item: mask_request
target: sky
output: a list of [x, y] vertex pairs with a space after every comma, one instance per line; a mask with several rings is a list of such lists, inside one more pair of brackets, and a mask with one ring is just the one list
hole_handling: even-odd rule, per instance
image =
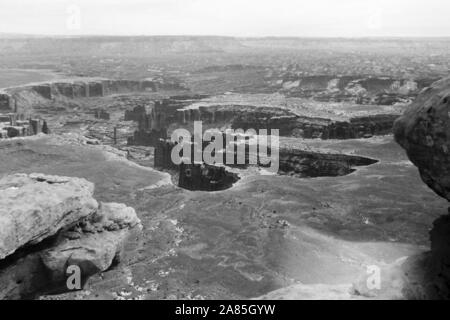
[[255, 37], [273, 36], [294, 37], [440, 37], [450, 36], [450, 1], [446, 0], [213, 0], [17, 0], [0, 0], [0, 33], [16, 33], [50, 35], [213, 35]]

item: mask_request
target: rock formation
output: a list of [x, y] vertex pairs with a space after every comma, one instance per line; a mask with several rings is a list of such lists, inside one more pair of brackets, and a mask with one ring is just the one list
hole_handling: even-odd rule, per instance
[[[437, 82], [423, 91], [410, 108], [401, 118], [397, 120], [394, 127], [395, 137], [397, 141], [406, 151], [410, 159], [419, 169], [420, 174], [424, 182], [439, 195], [450, 201], [450, 77]], [[404, 267], [407, 275], [407, 283], [404, 289], [406, 297], [414, 298], [450, 299], [450, 216], [446, 215], [436, 220], [430, 233], [431, 251], [426, 254], [409, 258]]]
[[168, 99], [157, 101], [150, 105], [138, 105], [132, 110], [125, 111], [125, 121], [134, 121], [138, 122], [138, 129], [134, 132], [133, 136], [128, 138], [128, 145], [156, 146], [160, 138], [161, 139], [165, 139], [168, 137], [167, 128], [170, 124], [177, 121], [178, 112], [177, 110], [189, 104], [193, 99], [204, 96], [194, 96], [185, 95], [181, 96], [175, 96]]
[[110, 203], [98, 203], [92, 196], [95, 186], [84, 179], [33, 174], [17, 174], [1, 178], [0, 184], [0, 299], [11, 299], [32, 298], [39, 294], [63, 292], [73, 288], [66, 287], [69, 266], [74, 266], [80, 269], [80, 283], [84, 284], [90, 276], [108, 269], [115, 262], [119, 262], [123, 254], [123, 247], [131, 236], [137, 234], [142, 228], [134, 210], [122, 204]]
[[117, 94], [134, 92], [155, 91], [162, 87], [161, 83], [149, 80], [124, 80], [120, 79], [114, 80], [98, 78], [92, 79], [88, 78], [85, 80], [70, 80], [37, 84], [7, 88], [0, 92], [0, 111], [16, 112], [23, 113], [29, 113], [35, 105], [48, 103], [49, 100], [87, 98], [108, 96], [113, 94]]
[[279, 152], [279, 174], [304, 178], [309, 177], [336, 176], [343, 176], [351, 173], [355, 171], [354, 166], [366, 166], [374, 164], [379, 161], [364, 157], [341, 154], [333, 154], [283, 148]]
[[0, 92], [0, 111], [4, 111], [9, 112], [13, 109], [12, 98], [10, 95], [4, 92]]
[[426, 184], [438, 194], [450, 201], [450, 87], [450, 78], [435, 83], [421, 94], [411, 107], [395, 124], [394, 130], [396, 139], [401, 146], [406, 150], [408, 155], [411, 160], [419, 169], [422, 178]]
[[40, 242], [44, 239], [54, 235], [64, 227], [68, 226], [94, 213], [99, 205], [91, 196], [94, 188], [92, 184], [84, 180], [73, 178], [72, 179], [37, 175], [15, 175], [0, 180], [0, 215], [1, 219], [0, 230], [0, 260], [13, 253], [18, 248], [28, 244], [35, 244]]
[[21, 137], [36, 135], [40, 133], [44, 133], [47, 134], [51, 132], [46, 121], [41, 119], [31, 119], [25, 120], [25, 116], [23, 114], [11, 113], [6, 114], [0, 114], [0, 139], [8, 138]]
[[376, 135], [382, 135], [391, 134], [394, 121], [398, 118], [398, 114], [376, 114], [365, 116], [360, 116], [350, 117], [346, 120], [338, 121], [329, 118], [313, 116], [300, 116], [286, 109], [271, 107], [261, 107], [249, 105], [244, 106], [240, 105], [213, 105], [209, 106], [200, 106], [197, 108], [186, 108], [177, 110], [177, 116], [176, 121], [183, 125], [195, 121], [202, 121], [206, 124], [213, 124], [217, 127], [230, 126], [234, 129], [252, 129], [259, 130], [263, 129], [267, 130], [278, 129], [280, 136], [294, 136], [308, 139], [315, 138], [320, 138], [324, 140], [331, 139], [352, 139], [367, 138]]
[[138, 122], [138, 129], [134, 132], [133, 136], [128, 138], [128, 145], [134, 145], [155, 146], [160, 139], [167, 139], [166, 116], [165, 112], [161, 111], [160, 103], [158, 102], [153, 105], [138, 106], [131, 110], [127, 110], [125, 113], [125, 120], [132, 120]]
[[363, 104], [392, 105], [396, 103], [414, 100], [422, 89], [429, 85], [437, 79], [422, 78], [416, 79], [404, 79], [388, 77], [378, 77], [357, 75], [347, 76], [316, 75], [299, 77], [294, 75], [284, 77], [279, 85], [281, 90], [290, 96], [312, 98], [318, 101], [351, 101]]

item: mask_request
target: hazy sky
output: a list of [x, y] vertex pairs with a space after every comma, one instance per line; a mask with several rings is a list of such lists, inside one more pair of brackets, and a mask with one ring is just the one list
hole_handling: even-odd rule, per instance
[[65, 34], [148, 35], [218, 35], [241, 36], [336, 36], [348, 37], [373, 36], [450, 36], [450, 1], [446, 0], [216, 0], [49, 0], [0, 0], [0, 33]]

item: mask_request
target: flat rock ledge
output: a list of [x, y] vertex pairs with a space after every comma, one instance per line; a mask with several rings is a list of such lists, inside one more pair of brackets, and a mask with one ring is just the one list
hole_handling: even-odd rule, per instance
[[83, 179], [49, 176], [37, 174], [17, 174], [0, 179], [0, 259], [3, 259], [25, 245], [35, 244], [54, 235], [65, 227], [71, 226], [78, 221], [95, 213], [98, 208], [98, 203], [92, 196], [95, 185]]
[[[84, 179], [33, 174], [16, 174], [0, 179], [0, 299], [23, 299], [34, 298], [43, 294], [61, 293], [82, 288], [91, 276], [104, 271], [121, 261], [124, 252], [123, 248], [132, 237], [138, 237], [142, 229], [141, 223], [133, 209], [122, 204], [112, 203], [98, 203], [93, 197], [94, 185]], [[70, 275], [80, 275], [81, 288], [77, 286], [77, 280], [70, 282], [72, 286], [68, 286]]]

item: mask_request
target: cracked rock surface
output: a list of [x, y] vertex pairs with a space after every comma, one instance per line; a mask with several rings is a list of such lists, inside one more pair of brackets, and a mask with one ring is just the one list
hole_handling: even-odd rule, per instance
[[425, 183], [439, 195], [450, 201], [450, 77], [434, 83], [431, 87], [425, 89], [401, 118], [396, 121], [394, 127], [396, 141], [405, 149], [410, 159], [419, 169], [422, 178]]
[[80, 271], [81, 281], [83, 285], [90, 276], [107, 270], [116, 263], [120, 262], [124, 253], [123, 249], [130, 237], [139, 235], [141, 224], [133, 208], [117, 203], [98, 203], [93, 197], [94, 185], [85, 179], [33, 174], [16, 174], [11, 176], [7, 176], [0, 180], [1, 197], [1, 227], [0, 232], [2, 259], [0, 263], [0, 299], [14, 299], [29, 298], [48, 293], [68, 292], [66, 284], [68, 266], [77, 266]]
[[98, 203], [92, 196], [94, 189], [93, 184], [83, 179], [62, 177], [37, 174], [17, 174], [0, 179], [0, 260], [11, 254], [24, 245], [39, 243], [43, 240], [54, 235], [62, 229], [94, 213], [98, 207]]

